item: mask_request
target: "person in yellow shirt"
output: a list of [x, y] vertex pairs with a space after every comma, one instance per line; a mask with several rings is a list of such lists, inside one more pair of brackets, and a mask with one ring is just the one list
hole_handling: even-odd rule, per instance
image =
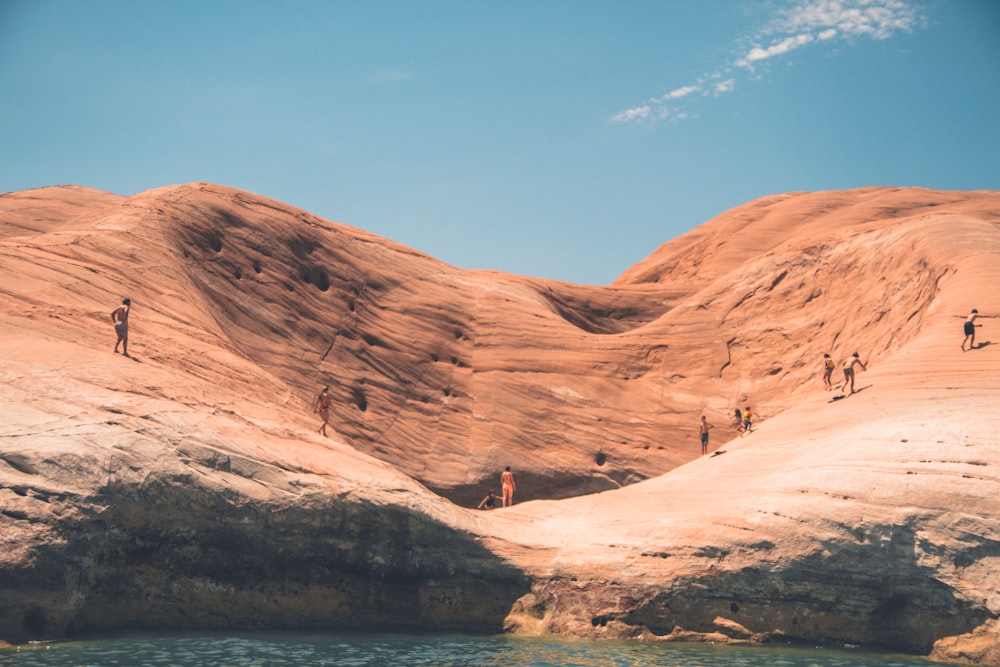
[[831, 376], [836, 364], [828, 353], [824, 353], [824, 369], [823, 380], [826, 390], [828, 391], [832, 390], [832, 383]]

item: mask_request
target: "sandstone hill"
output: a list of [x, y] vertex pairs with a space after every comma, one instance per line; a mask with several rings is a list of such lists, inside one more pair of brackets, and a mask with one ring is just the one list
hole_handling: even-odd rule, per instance
[[[1000, 451], [1000, 318], [982, 317], [975, 350], [961, 352], [961, 323], [973, 306], [986, 316], [1000, 316], [1000, 193], [877, 188], [777, 196], [749, 202], [664, 245], [608, 286], [586, 286], [453, 267], [387, 240], [256, 195], [210, 184], [190, 184], [123, 197], [79, 187], [48, 188], [0, 195], [0, 437], [0, 636], [14, 641], [125, 627], [399, 627], [734, 640], [776, 637], [884, 645], [952, 660], [1000, 664], [1000, 501], [996, 500]], [[824, 351], [843, 361], [856, 349], [869, 364], [854, 395], [839, 401], [818, 380]], [[507, 464], [516, 472], [518, 505], [491, 513], [472, 510]], [[109, 313], [126, 295], [133, 300], [130, 358], [114, 355]], [[318, 435], [310, 403], [323, 383], [334, 398], [329, 439]], [[734, 407], [750, 404], [761, 418], [754, 433], [742, 438], [728, 428]], [[696, 422], [703, 413], [711, 420], [714, 456], [701, 457]]]

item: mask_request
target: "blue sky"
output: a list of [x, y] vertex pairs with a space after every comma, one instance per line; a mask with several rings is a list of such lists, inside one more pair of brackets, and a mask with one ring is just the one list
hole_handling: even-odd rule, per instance
[[1000, 189], [1000, 3], [993, 0], [603, 0], [324, 1], [0, 0], [0, 192], [60, 184], [78, 184], [126, 195], [169, 184], [209, 181], [252, 191], [392, 239], [464, 268], [483, 268], [589, 284], [606, 284], [663, 243], [737, 205], [771, 194], [877, 185], [961, 189]]

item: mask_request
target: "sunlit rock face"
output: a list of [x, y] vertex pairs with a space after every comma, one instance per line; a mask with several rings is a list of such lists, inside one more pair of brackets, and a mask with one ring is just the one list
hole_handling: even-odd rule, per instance
[[[998, 645], [991, 623], [1000, 611], [997, 484], [1000, 443], [1000, 307], [1000, 193], [880, 188], [773, 196], [739, 207], [664, 245], [608, 286], [587, 286], [453, 267], [390, 241], [250, 193], [195, 183], [124, 197], [73, 186], [0, 195], [0, 415], [0, 637], [15, 640], [130, 627], [396, 627], [758, 642], [776, 636], [885, 646], [990, 665]], [[508, 465], [518, 481], [514, 508], [474, 511]], [[129, 357], [115, 353], [110, 311], [131, 297]], [[867, 364], [852, 395], [843, 399], [841, 364], [856, 350]], [[333, 397], [328, 438], [318, 435], [312, 400], [323, 384]], [[734, 408], [748, 406], [758, 415], [753, 432], [743, 437], [730, 428]], [[961, 351], [963, 322], [973, 307], [981, 312], [974, 350]], [[836, 358], [835, 391], [825, 391], [820, 378], [824, 352]], [[700, 457], [699, 416], [712, 422], [710, 456]]]

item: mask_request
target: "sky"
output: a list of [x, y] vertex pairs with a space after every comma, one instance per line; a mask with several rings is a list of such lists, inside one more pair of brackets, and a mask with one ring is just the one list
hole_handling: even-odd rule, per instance
[[129, 196], [162, 185], [206, 181], [250, 191], [391, 239], [459, 267], [500, 271], [590, 285], [608, 284], [659, 246], [736, 206], [773, 194], [877, 186], [912, 186], [953, 190], [1000, 189], [1000, 3], [995, 0], [216, 0], [0, 0], [0, 193], [72, 183]]

